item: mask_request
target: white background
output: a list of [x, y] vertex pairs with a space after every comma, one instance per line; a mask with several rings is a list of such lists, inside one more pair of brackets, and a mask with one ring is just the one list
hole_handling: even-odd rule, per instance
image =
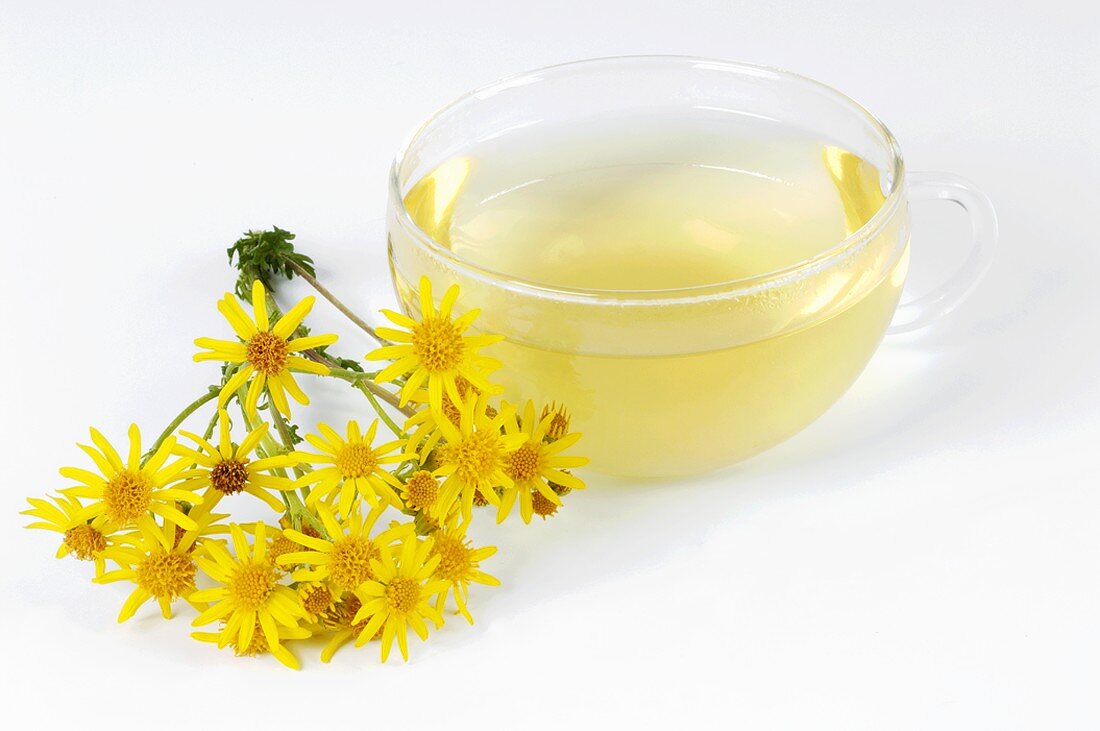
[[[390, 3], [0, 2], [0, 230], [3, 300], [0, 620], [4, 629], [0, 683], [5, 719], [132, 728], [275, 721], [306, 725], [568, 728], [589, 722], [653, 721], [679, 728], [709, 717], [751, 729], [1100, 728], [1100, 513], [1097, 265], [1098, 101], [1095, 5], [1058, 2], [594, 2], [590, 0]], [[429, 111], [470, 88], [517, 71], [584, 57], [657, 52], [723, 57], [788, 68], [831, 83], [876, 111], [900, 139], [911, 169], [948, 169], [977, 181], [999, 206], [1003, 242], [989, 278], [966, 306], [928, 332], [887, 341], [855, 388], [819, 422], [781, 447], [723, 474], [666, 485], [612, 483], [598, 478], [553, 522], [477, 530], [502, 550], [488, 565], [505, 586], [474, 593], [475, 628], [452, 622], [404, 664], [378, 665], [376, 650], [345, 649], [326, 667], [307, 645], [301, 674], [193, 642], [186, 617], [163, 623], [149, 609], [122, 627], [113, 621], [127, 589], [87, 584], [90, 565], [53, 559], [53, 537], [21, 529], [22, 497], [60, 488], [57, 467], [82, 459], [73, 445], [92, 422], [117, 439], [134, 419], [152, 435], [213, 378], [214, 367], [191, 364], [192, 338], [226, 330], [213, 305], [232, 279], [223, 252], [242, 230], [276, 224], [294, 230], [330, 285], [363, 311], [389, 300], [378, 236], [368, 224], [383, 212], [386, 165], [401, 140]], [[934, 285], [965, 237], [963, 217], [924, 203], [915, 212], [913, 288]], [[319, 414], [338, 421], [363, 409], [349, 390], [313, 384]], [[314, 321], [341, 328], [352, 355], [369, 348], [324, 307]]]

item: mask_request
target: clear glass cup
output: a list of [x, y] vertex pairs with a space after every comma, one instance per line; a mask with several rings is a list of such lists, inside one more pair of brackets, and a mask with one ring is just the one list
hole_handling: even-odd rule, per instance
[[[886, 332], [921, 328], [954, 308], [972, 290], [987, 269], [996, 237], [996, 219], [990, 202], [967, 181], [942, 173], [906, 173], [896, 139], [878, 119], [851, 99], [823, 84], [783, 71], [717, 60], [661, 56], [612, 58], [572, 63], [518, 75], [467, 94], [430, 117], [398, 154], [390, 174], [387, 228], [391, 274], [402, 305], [412, 313], [418, 308], [414, 292], [421, 275], [431, 278], [438, 298], [451, 283], [462, 287], [462, 307], [482, 309], [476, 327], [506, 337], [491, 353], [506, 364], [493, 378], [503, 383], [508, 400], [565, 400], [595, 470], [620, 475], [658, 477], [706, 472], [745, 459], [793, 435], [823, 413], [858, 377]], [[586, 289], [552, 286], [493, 271], [455, 254], [419, 225], [405, 202], [409, 192], [426, 174], [484, 142], [543, 125], [568, 125], [606, 116], [642, 119], [658, 113], [696, 114], [701, 109], [764, 119], [812, 132], [874, 168], [881, 185], [881, 205], [847, 236], [822, 240], [817, 256], [764, 274], [690, 288], [648, 290]], [[972, 224], [971, 255], [964, 266], [931, 294], [897, 306], [909, 267], [909, 201], [919, 198], [947, 199], [966, 208]], [[649, 148], [624, 146], [608, 152], [629, 163], [654, 153]], [[583, 163], [567, 148], [548, 156], [563, 170]], [[736, 165], [738, 160], [714, 159], [715, 165]]]

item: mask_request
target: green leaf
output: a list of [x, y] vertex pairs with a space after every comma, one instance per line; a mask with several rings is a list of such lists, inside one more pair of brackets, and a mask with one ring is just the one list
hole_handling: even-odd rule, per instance
[[226, 251], [230, 262], [239, 272], [235, 290], [238, 297], [248, 301], [254, 280], [260, 280], [270, 292], [273, 288], [273, 279], [280, 277], [288, 280], [296, 276], [298, 267], [312, 276], [316, 276], [314, 262], [309, 256], [296, 252], [293, 245], [295, 234], [275, 226], [271, 231], [249, 231]]

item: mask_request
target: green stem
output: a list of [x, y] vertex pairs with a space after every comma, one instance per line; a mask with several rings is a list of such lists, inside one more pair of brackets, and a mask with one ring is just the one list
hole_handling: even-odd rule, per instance
[[[236, 399], [246, 427], [249, 432], [253, 431], [260, 426], [261, 422], [250, 417], [245, 407], [247, 391], [243, 385], [237, 390]], [[282, 453], [281, 447], [266, 433], [256, 449], [260, 457], [264, 458]], [[284, 491], [278, 491], [284, 503], [288, 517], [292, 515], [292, 507]], [[280, 477], [290, 479], [283, 468], [273, 468], [272, 472]]]
[[[354, 384], [366, 397], [381, 419], [396, 437], [403, 440], [407, 435], [393, 420], [388, 414], [372, 392], [372, 388], [373, 382], [360, 380]], [[405, 413], [398, 405], [393, 406]], [[388, 398], [386, 402], [393, 403]]]
[[205, 431], [204, 430], [203, 438], [208, 441], [210, 440], [217, 426], [219, 418], [219, 413], [216, 411], [211, 418]]
[[[351, 384], [362, 391], [383, 422], [399, 438], [405, 438], [405, 433], [389, 415], [378, 401], [379, 397], [404, 415], [411, 416], [413, 412], [401, 407], [398, 397], [374, 383], [366, 374], [342, 368], [330, 358], [315, 350], [306, 350], [302, 355], [329, 367], [332, 375]], [[366, 329], [369, 334], [381, 343], [389, 343], [378, 337], [368, 325], [357, 317], [305, 270], [293, 262], [287, 262], [293, 269], [355, 323]], [[278, 315], [279, 309], [272, 291], [268, 289], [265, 294], [270, 316], [273, 320]], [[294, 336], [301, 337], [306, 333], [300, 327]]]
[[372, 338], [381, 344], [386, 344], [390, 342], [378, 335], [374, 328], [356, 314], [326, 288], [312, 275], [304, 268], [296, 262], [287, 260], [287, 265], [299, 276], [307, 282], [323, 297], [350, 320], [354, 324], [365, 332]]
[[388, 428], [399, 438], [403, 438], [407, 435], [392, 419], [379, 402], [379, 397], [397, 411], [407, 417], [411, 417], [415, 412], [401, 405], [398, 396], [383, 388], [372, 380], [375, 374], [363, 373], [337, 367], [330, 361], [319, 354], [314, 354], [317, 360], [329, 366], [331, 376], [344, 381], [363, 392]]
[[[269, 390], [268, 397], [270, 406], [269, 407], [272, 416], [272, 420], [281, 439], [288, 453], [294, 451], [296, 447], [289, 425], [281, 413], [276, 409], [271, 401]], [[306, 473], [298, 467], [294, 467], [293, 469], [296, 476], [300, 478]]]
[[220, 389], [212, 386], [209, 391], [202, 396], [191, 403], [168, 425], [148, 451], [147, 455], [154, 455], [162, 445], [182, 424], [189, 417], [206, 404], [218, 397]]
[[[287, 491], [282, 493], [287, 504], [291, 519], [295, 526], [299, 527], [303, 518], [324, 536], [329, 537], [323, 525], [305, 506], [298, 494], [292, 491]], [[289, 425], [282, 414], [271, 404], [269, 392], [269, 407], [272, 418], [287, 453], [294, 451], [295, 445]], [[303, 476], [306, 472], [295, 466], [294, 473], [299, 477]], [[308, 492], [303, 496], [308, 496]]]

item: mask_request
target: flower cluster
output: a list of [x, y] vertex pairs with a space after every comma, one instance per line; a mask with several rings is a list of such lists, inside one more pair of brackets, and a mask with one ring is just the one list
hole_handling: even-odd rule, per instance
[[[313, 636], [328, 637], [320, 658], [326, 663], [342, 645], [378, 642], [383, 663], [395, 644], [407, 660], [409, 629], [423, 641], [454, 613], [473, 623], [468, 606], [471, 586], [500, 584], [480, 566], [497, 548], [473, 545], [466, 533], [478, 507], [492, 506], [498, 523], [508, 518], [517, 502], [522, 521], [554, 515], [568, 492], [585, 486], [571, 471], [588, 461], [568, 453], [579, 439], [563, 406], [507, 403], [490, 377], [502, 364], [480, 353], [500, 338], [469, 332], [479, 312], [457, 313], [459, 288], [450, 286], [437, 306], [428, 279], [420, 281], [418, 301], [406, 303], [409, 314], [382, 311], [394, 326], [374, 329], [348, 314], [381, 343], [365, 360], [384, 362], [375, 373], [327, 352], [337, 335], [312, 335], [303, 324], [315, 301], [308, 297], [281, 315], [269, 285], [258, 279], [236, 288], [251, 295], [248, 303], [229, 293], [217, 305], [236, 339], [198, 339], [195, 360], [221, 362], [222, 380], [194, 402], [146, 449], [137, 425], [130, 428], [125, 456], [97, 429], [90, 430], [90, 444], [79, 444], [90, 464], [59, 470], [70, 483], [48, 499], [29, 498], [30, 526], [61, 534], [57, 556], [93, 562], [95, 583], [127, 582], [132, 586], [117, 619], [126, 622], [153, 599], [166, 619], [183, 603], [196, 609], [194, 638], [246, 655], [269, 654], [291, 668], [299, 667], [291, 643]], [[363, 393], [376, 413], [365, 429], [355, 420], [337, 429], [323, 422], [301, 437], [289, 402], [310, 403], [294, 374], [341, 379]], [[242, 238], [230, 253], [240, 255], [240, 270], [252, 276], [300, 274], [343, 311], [347, 310], [315, 281], [311, 260], [294, 253], [285, 230]], [[272, 511], [270, 521], [234, 522], [230, 511], [251, 498]], [[184, 423], [207, 404], [214, 406], [205, 434], [185, 430]]]

